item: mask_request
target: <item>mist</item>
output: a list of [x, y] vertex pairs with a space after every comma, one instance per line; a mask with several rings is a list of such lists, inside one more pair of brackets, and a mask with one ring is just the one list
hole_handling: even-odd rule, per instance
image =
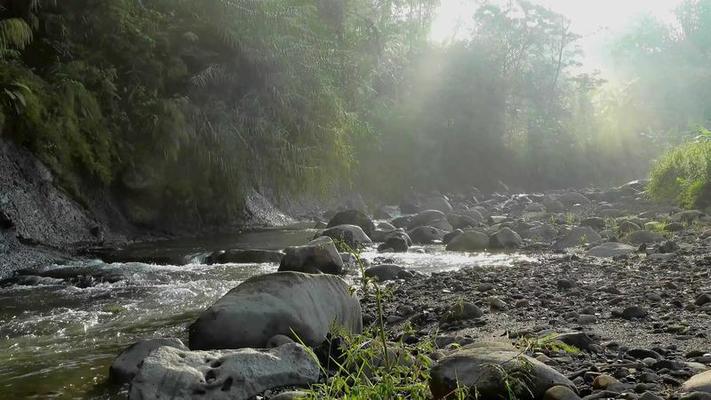
[[175, 400], [661, 400], [711, 399], [711, 0], [0, 0], [0, 399]]

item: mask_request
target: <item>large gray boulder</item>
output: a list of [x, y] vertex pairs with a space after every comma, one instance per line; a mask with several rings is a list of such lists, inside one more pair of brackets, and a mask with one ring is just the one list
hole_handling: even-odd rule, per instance
[[490, 237], [490, 247], [493, 249], [511, 249], [520, 247], [522, 244], [522, 240], [519, 234], [507, 227], [504, 227]]
[[332, 217], [327, 226], [329, 228], [341, 225], [355, 225], [360, 227], [367, 236], [371, 235], [375, 229], [374, 223], [368, 215], [358, 210], [346, 210], [338, 213]]
[[343, 273], [344, 265], [335, 244], [331, 238], [326, 236], [322, 236], [314, 240], [303, 246], [295, 246], [286, 248], [284, 257], [282, 259], [279, 267], [279, 271], [292, 271], [310, 273], [318, 273], [339, 274]]
[[323, 343], [333, 323], [353, 333], [360, 333], [362, 329], [362, 318], [360, 302], [350, 293], [349, 286], [341, 278], [326, 274], [313, 275], [294, 272], [278, 272], [250, 278], [226, 294], [211, 307], [202, 313], [199, 317], [189, 328], [189, 348], [198, 350], [255, 347], [265, 347], [270, 338], [276, 335], [284, 335], [297, 339], [310, 346], [315, 346]]
[[604, 258], [610, 258], [624, 255], [628, 255], [634, 253], [637, 249], [637, 248], [626, 244], [614, 242], [607, 242], [593, 248], [588, 251], [587, 254], [588, 256]]
[[466, 231], [451, 239], [449, 243], [447, 244], [446, 249], [450, 251], [461, 251], [470, 252], [483, 251], [489, 247], [489, 236], [482, 232], [476, 231]]
[[112, 363], [109, 370], [109, 377], [112, 382], [120, 384], [129, 383], [137, 373], [143, 360], [152, 352], [162, 347], [167, 346], [185, 351], [189, 350], [178, 338], [158, 338], [152, 339], [142, 340], [126, 348]]
[[582, 245], [601, 242], [602, 238], [594, 229], [588, 226], [581, 227], [575, 227], [566, 233], [553, 244], [553, 248], [557, 250], [561, 250]]
[[268, 390], [289, 386], [304, 386], [318, 382], [320, 369], [318, 363], [303, 346], [295, 343], [288, 343], [269, 350], [246, 349], [219, 351], [187, 351], [169, 347], [161, 347], [146, 357], [138, 373], [131, 383], [128, 400], [192, 400], [198, 398], [217, 400], [247, 400]]
[[567, 192], [558, 196], [557, 199], [559, 201], [566, 207], [571, 207], [577, 204], [584, 206], [587, 206], [591, 204], [591, 202], [588, 198], [581, 194], [577, 192]]
[[535, 359], [524, 355], [518, 350], [505, 343], [491, 342], [480, 342], [466, 346], [439, 360], [431, 370], [430, 388], [435, 399], [445, 399], [459, 388], [466, 388], [477, 393], [479, 400], [500, 399], [502, 393], [507, 393], [507, 388], [513, 390], [517, 399], [540, 399], [549, 388], [560, 385], [574, 389], [575, 385], [561, 373]]
[[358, 225], [338, 225], [325, 230], [318, 236], [326, 236], [331, 238], [335, 241], [340, 241], [346, 244], [352, 249], [357, 249], [365, 247], [370, 244], [372, 244], [372, 241]]

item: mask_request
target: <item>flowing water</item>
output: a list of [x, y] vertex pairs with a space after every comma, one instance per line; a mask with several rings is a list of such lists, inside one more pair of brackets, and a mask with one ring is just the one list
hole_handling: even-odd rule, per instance
[[[125, 392], [105, 383], [108, 367], [115, 356], [128, 345], [142, 338], [169, 336], [185, 338], [187, 325], [203, 310], [229, 290], [251, 276], [276, 271], [277, 264], [229, 264], [207, 265], [199, 263], [200, 257], [195, 257], [196, 262], [178, 266], [162, 266], [137, 263], [121, 263], [107, 264], [93, 259], [66, 265], [47, 266], [47, 268], [65, 268], [79, 265], [119, 272], [125, 278], [115, 283], [105, 283], [85, 288], [70, 286], [16, 286], [0, 289], [0, 399], [104, 399], [125, 398]], [[278, 249], [307, 242], [316, 231], [308, 229], [276, 229], [201, 240], [187, 240], [148, 244], [143, 246], [159, 251], [199, 255], [220, 248], [245, 248]], [[390, 258], [400, 265], [426, 273], [451, 270], [478, 265], [499, 265], [503, 267], [526, 257], [518, 254], [460, 254], [444, 252], [441, 246], [430, 246], [403, 254], [385, 254], [368, 251], [362, 256], [370, 261], [378, 257]]]

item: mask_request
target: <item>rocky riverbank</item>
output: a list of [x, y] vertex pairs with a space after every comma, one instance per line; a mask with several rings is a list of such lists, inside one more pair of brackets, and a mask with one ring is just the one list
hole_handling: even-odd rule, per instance
[[[189, 329], [189, 349], [178, 343], [168, 350], [160, 343], [144, 342], [128, 350], [118, 360], [131, 358], [131, 380], [130, 398], [276, 398], [339, 398], [347, 391], [342, 382], [363, 391], [363, 383], [405, 398], [469, 398], [620, 399], [710, 399], [711, 393], [711, 295], [710, 220], [702, 211], [685, 211], [646, 202], [642, 184], [637, 182], [607, 191], [564, 192], [535, 195], [471, 194], [450, 198], [435, 194], [377, 210], [378, 221], [355, 209], [334, 214], [314, 241], [306, 245], [287, 248], [280, 262], [280, 272], [248, 279], [203, 313]], [[508, 267], [479, 266], [429, 275], [415, 273], [394, 263], [396, 254], [428, 251], [411, 245], [439, 243], [450, 252], [513, 251], [531, 256]], [[352, 374], [354, 353], [384, 346], [389, 350], [369, 360], [365, 378]], [[376, 247], [383, 253], [366, 266], [356, 249]], [[387, 374], [408, 377], [408, 385], [393, 384]], [[284, 387], [306, 391], [275, 396]], [[335, 365], [350, 365], [346, 379]], [[344, 280], [333, 276], [346, 274], [350, 292]], [[370, 284], [360, 279], [361, 267]], [[308, 346], [318, 357], [310, 358]], [[179, 371], [200, 371], [186, 375]], [[254, 381], [255, 385], [234, 385]]]

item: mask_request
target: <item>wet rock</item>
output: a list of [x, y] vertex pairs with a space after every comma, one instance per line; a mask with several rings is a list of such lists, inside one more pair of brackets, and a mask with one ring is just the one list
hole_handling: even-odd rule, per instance
[[490, 247], [494, 249], [508, 249], [517, 248], [521, 246], [522, 240], [520, 236], [515, 232], [509, 228], [505, 227], [494, 234], [490, 238]]
[[288, 386], [304, 386], [318, 382], [319, 366], [306, 349], [298, 344], [292, 343], [268, 350], [245, 349], [220, 351], [186, 351], [164, 346], [147, 356], [131, 384], [129, 400], [188, 400], [199, 398], [222, 400], [247, 400], [267, 390]]
[[354, 225], [359, 226], [366, 235], [370, 237], [375, 229], [374, 222], [364, 212], [357, 210], [348, 210], [337, 213], [328, 223], [327, 228], [335, 227], [341, 225]]
[[408, 231], [408, 234], [413, 242], [413, 243], [418, 244], [431, 244], [437, 241], [441, 241], [444, 237], [445, 231], [433, 227], [427, 226], [421, 226]]
[[208, 257], [206, 261], [208, 264], [243, 263], [279, 263], [285, 254], [279, 251], [267, 250], [235, 249], [215, 252]]
[[681, 222], [686, 224], [690, 224], [700, 219], [706, 215], [702, 212], [697, 210], [686, 210], [674, 214], [671, 216], [671, 220]]
[[[468, 388], [477, 392], [480, 399], [498, 399], [501, 393], [506, 393], [507, 383], [519, 399], [528, 399], [532, 393], [534, 399], [542, 398], [545, 392], [552, 387], [559, 385], [574, 388], [574, 384], [564, 376], [552, 368], [534, 359], [522, 354], [508, 344], [479, 342], [464, 347], [441, 359], [431, 369], [430, 389], [435, 399], [443, 399], [461, 387]], [[526, 377], [526, 389], [522, 382], [506, 382], [505, 377], [517, 373], [525, 372]]]
[[660, 244], [657, 249], [659, 253], [663, 253], [664, 254], [669, 253], [673, 253], [679, 250], [680, 248], [679, 246], [676, 242], [669, 240]]
[[409, 248], [408, 239], [407, 241], [406, 234], [402, 233], [402, 235], [391, 235], [378, 247], [378, 251], [385, 252], [383, 251], [398, 252], [407, 252]]
[[444, 235], [443, 239], [442, 240], [443, 243], [446, 244], [450, 243], [454, 238], [464, 232], [460, 229], [457, 229]]
[[329, 237], [335, 241], [344, 243], [352, 249], [357, 249], [365, 247], [370, 244], [373, 244], [371, 240], [359, 226], [355, 225], [340, 225], [328, 228], [322, 232], [319, 236], [324, 236]]
[[467, 251], [472, 252], [483, 251], [489, 247], [489, 236], [482, 232], [476, 231], [466, 231], [455, 237], [447, 244], [446, 249], [450, 251]]
[[571, 207], [577, 204], [585, 206], [590, 205], [591, 201], [583, 195], [577, 192], [568, 192], [558, 196], [557, 200], [561, 202], [565, 207]]
[[304, 343], [310, 346], [318, 345], [324, 341], [333, 322], [352, 333], [360, 333], [362, 329], [361, 306], [357, 299], [351, 295], [349, 287], [341, 278], [326, 274], [315, 275], [292, 272], [279, 272], [250, 278], [226, 294], [211, 307], [202, 313], [199, 317], [189, 328], [189, 347], [194, 350], [254, 347], [259, 348], [264, 347], [269, 339], [276, 335], [296, 336]]
[[631, 254], [635, 252], [637, 248], [626, 244], [614, 242], [607, 242], [593, 248], [588, 251], [586, 255], [593, 257], [606, 258], [610, 258], [622, 256]]
[[292, 271], [310, 273], [318, 273], [339, 274], [343, 273], [344, 265], [335, 244], [331, 238], [327, 237], [320, 237], [303, 246], [296, 246], [287, 248], [279, 266], [279, 271]]
[[403, 268], [397, 265], [391, 264], [385, 264], [381, 265], [377, 265], [367, 269], [364, 273], [366, 277], [372, 278], [378, 281], [382, 282], [395, 280], [402, 279], [407, 279], [413, 277], [414, 273]]
[[163, 346], [167, 346], [186, 351], [189, 349], [178, 338], [160, 338], [152, 339], [142, 340], [126, 348], [112, 363], [109, 370], [109, 377], [112, 382], [120, 384], [129, 383], [137, 373], [144, 359], [152, 352]]
[[617, 392], [624, 390], [624, 385], [611, 375], [604, 374], [596, 376], [592, 384], [592, 388], [596, 390], [601, 390]]

